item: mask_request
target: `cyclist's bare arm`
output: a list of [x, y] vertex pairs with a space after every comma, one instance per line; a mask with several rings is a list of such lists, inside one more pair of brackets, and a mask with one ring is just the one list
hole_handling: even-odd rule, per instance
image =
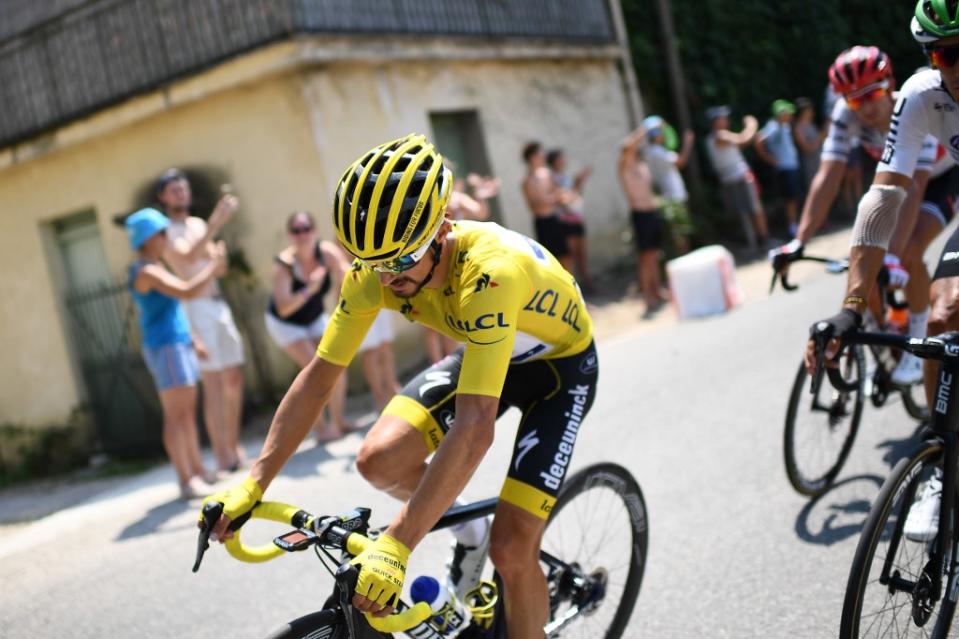
[[[264, 492], [309, 432], [330, 396], [337, 380], [345, 369], [316, 356], [312, 361], [300, 371], [280, 403], [259, 456], [252, 466], [250, 474]], [[212, 538], [223, 540], [232, 537], [233, 533], [227, 529], [231, 519], [224, 515], [214, 524]]]
[[469, 394], [458, 394], [456, 400], [455, 425], [449, 430], [428, 466], [420, 484], [388, 528], [388, 534], [401, 541], [412, 550], [453, 503], [455, 499], [463, 490], [493, 442], [494, 428], [500, 398], [483, 395]]
[[912, 186], [905, 202], [900, 210], [899, 219], [888, 252], [901, 257], [906, 253], [910, 239], [919, 216], [920, 206], [924, 199], [927, 185], [930, 179], [930, 172], [917, 170], [914, 174]]
[[[881, 269], [886, 251], [882, 246], [860, 243], [854, 238], [850, 250], [847, 291], [842, 308], [852, 310], [861, 315], [864, 308], [852, 300], [863, 300], [867, 299]], [[901, 174], [890, 172], [878, 172], [875, 177], [869, 191], [860, 202], [854, 236], [865, 220], [874, 219], [877, 213], [883, 216], [895, 215], [890, 224], [888, 219], [884, 221], [895, 228], [899, 210], [889, 211], [868, 203], [876, 201], [871, 197], [877, 188], [891, 194], [897, 190], [908, 192], [913, 180]], [[808, 371], [813, 372], [816, 366], [815, 342], [811, 339], [806, 343], [805, 362]], [[833, 339], [827, 346], [825, 353], [826, 360], [833, 360], [839, 352], [839, 342]]]
[[806, 244], [823, 224], [837, 195], [846, 171], [846, 162], [837, 160], [823, 160], [811, 184], [809, 194], [804, 204], [797, 234], [797, 238], [801, 243]]

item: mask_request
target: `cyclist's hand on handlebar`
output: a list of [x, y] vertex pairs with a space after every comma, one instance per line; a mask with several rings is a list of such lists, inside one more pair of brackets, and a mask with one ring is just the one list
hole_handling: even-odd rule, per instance
[[[259, 484], [251, 477], [247, 477], [243, 482], [226, 490], [214, 494], [204, 499], [203, 506], [211, 502], [218, 502], [223, 504], [223, 513], [214, 525], [210, 537], [214, 541], [221, 541], [233, 537], [233, 531], [228, 529], [230, 523], [249, 513], [263, 497], [263, 491]], [[203, 524], [203, 513], [201, 505], [200, 523]]]
[[888, 276], [888, 286], [891, 288], [905, 288], [909, 281], [910, 276], [907, 270], [903, 268], [898, 257], [892, 253], [887, 253], [884, 257], [884, 265], [886, 268]]
[[810, 328], [810, 338], [807, 344], [804, 360], [807, 370], [811, 375], [815, 374], [817, 362], [817, 350], [820, 344], [825, 344], [824, 353], [824, 362], [826, 366], [834, 367], [841, 350], [843, 338], [858, 331], [862, 324], [862, 316], [852, 309], [844, 308], [838, 314], [815, 323]]
[[374, 613], [374, 616], [390, 615], [398, 603], [403, 586], [410, 550], [403, 543], [388, 535], [384, 534], [378, 537], [369, 547], [349, 562], [359, 566], [359, 575], [352, 603], [355, 608], [363, 612]]
[[798, 239], [793, 239], [788, 243], [777, 248], [771, 249], [768, 253], [768, 258], [774, 270], [778, 273], [786, 272], [790, 263], [799, 259], [803, 256], [804, 246]]

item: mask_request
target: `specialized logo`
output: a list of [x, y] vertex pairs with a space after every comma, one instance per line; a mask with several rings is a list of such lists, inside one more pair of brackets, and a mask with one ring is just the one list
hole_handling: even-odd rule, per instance
[[477, 331], [495, 328], [506, 328], [510, 326], [505, 320], [504, 313], [500, 312], [496, 313], [488, 313], [480, 315], [473, 320], [460, 320], [449, 314], [446, 315], [446, 323], [454, 330], [468, 334]]
[[493, 288], [498, 287], [498, 283], [492, 280], [491, 281], [491, 276], [487, 273], [482, 273], [476, 284], [474, 292], [479, 292], [487, 288]]
[[440, 420], [446, 428], [447, 432], [453, 425], [455, 420], [455, 416], [453, 412], [448, 410], [444, 410], [439, 413]]
[[517, 448], [519, 449], [514, 465], [514, 470], [518, 471], [521, 462], [523, 458], [528, 453], [540, 442], [535, 429], [525, 435], [517, 444]]
[[952, 251], [944, 253], [941, 258], [941, 261], [951, 261], [959, 259], [959, 251]]
[[539, 475], [546, 487], [553, 490], [558, 490], [569, 464], [580, 425], [586, 411], [586, 405], [589, 399], [590, 391], [589, 385], [578, 385], [566, 392], [572, 397], [571, 409], [563, 414], [568, 419], [556, 453], [547, 471], [541, 471]]
[[424, 377], [427, 381], [418, 388], [418, 393], [421, 398], [425, 397], [425, 394], [434, 388], [450, 385], [452, 384], [451, 371], [432, 371], [425, 373]]

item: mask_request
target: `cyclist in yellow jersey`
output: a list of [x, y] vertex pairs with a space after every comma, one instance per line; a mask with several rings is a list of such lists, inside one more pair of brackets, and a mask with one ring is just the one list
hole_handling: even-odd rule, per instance
[[364, 441], [357, 459], [358, 470], [370, 483], [406, 503], [397, 516], [371, 548], [355, 559], [361, 570], [353, 602], [358, 609], [378, 615], [390, 614], [402, 589], [408, 556], [445, 511], [453, 505], [493, 441], [495, 419], [511, 405], [524, 412], [491, 530], [480, 520], [480, 529], [453, 530], [458, 539], [450, 567], [450, 586], [460, 597], [476, 583], [487, 551], [503, 581], [510, 638], [542, 637], [548, 614], [546, 582], [538, 560], [541, 535], [568, 468], [579, 428], [593, 401], [598, 373], [591, 322], [575, 280], [548, 251], [531, 239], [492, 223], [448, 221], [444, 216], [453, 176], [424, 136], [411, 135], [373, 148], [349, 167], [340, 180], [334, 203], [334, 222], [340, 242], [356, 259], [342, 286], [340, 302], [313, 360], [297, 377], [279, 407], [259, 458], [244, 483], [207, 499], [224, 503], [224, 516], [213, 529], [213, 538], [226, 539], [228, 522], [249, 511], [301, 442], [381, 308], [393, 309], [464, 344], [461, 349], [419, 374], [391, 401]]

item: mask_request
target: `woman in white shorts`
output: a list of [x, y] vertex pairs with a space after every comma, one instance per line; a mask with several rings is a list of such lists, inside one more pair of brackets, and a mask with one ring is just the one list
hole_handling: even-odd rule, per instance
[[[324, 296], [334, 284], [337, 291], [350, 267], [346, 254], [334, 243], [316, 238], [314, 218], [306, 211], [296, 211], [288, 219], [286, 225], [290, 245], [275, 256], [272, 280], [273, 292], [265, 318], [267, 330], [273, 340], [302, 368], [312, 360], [329, 318], [324, 309]], [[336, 439], [353, 430], [353, 425], [345, 420], [344, 414], [347, 378], [344, 374], [338, 382], [328, 405], [331, 424], [327, 425], [322, 412], [315, 426], [315, 438], [320, 443]]]

